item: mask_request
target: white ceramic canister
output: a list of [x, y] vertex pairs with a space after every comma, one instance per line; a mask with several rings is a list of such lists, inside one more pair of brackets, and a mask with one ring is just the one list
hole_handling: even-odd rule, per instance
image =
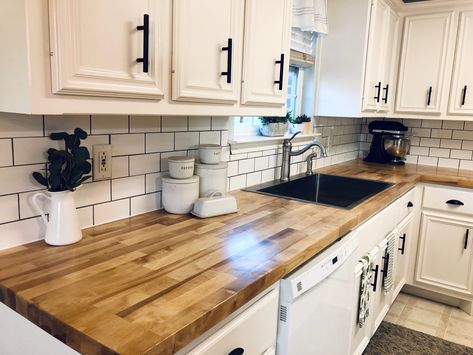
[[208, 164], [218, 164], [221, 160], [221, 154], [222, 148], [220, 145], [216, 144], [202, 144], [204, 145], [199, 145], [199, 159], [201, 163]]
[[193, 176], [187, 179], [176, 179], [172, 178], [168, 175], [164, 175], [162, 179], [163, 186], [162, 187], [162, 201], [164, 209], [169, 213], [178, 214], [188, 214], [193, 208], [194, 203], [199, 197], [199, 176]]
[[227, 172], [228, 162], [221, 162], [217, 164], [209, 164], [195, 163], [195, 174], [200, 177], [200, 197], [208, 197], [212, 193], [216, 191], [220, 192], [224, 194], [227, 192]]
[[195, 159], [193, 157], [181, 156], [175, 156], [173, 157], [169, 157], [168, 160], [169, 174], [171, 178], [181, 179], [185, 179], [190, 178], [194, 175], [194, 163]]

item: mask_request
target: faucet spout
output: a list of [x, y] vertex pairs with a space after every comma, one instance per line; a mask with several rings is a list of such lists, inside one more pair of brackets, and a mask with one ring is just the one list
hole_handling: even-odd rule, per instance
[[319, 148], [321, 152], [321, 157], [327, 157], [326, 148], [321, 143], [317, 141], [313, 141], [309, 143], [301, 149], [297, 151], [292, 151], [292, 145], [289, 140], [284, 140], [283, 145], [283, 153], [281, 169], [281, 175], [280, 180], [284, 182], [284, 181], [288, 181], [290, 177], [290, 173], [291, 157], [300, 155], [304, 153], [311, 148], [315, 146]]

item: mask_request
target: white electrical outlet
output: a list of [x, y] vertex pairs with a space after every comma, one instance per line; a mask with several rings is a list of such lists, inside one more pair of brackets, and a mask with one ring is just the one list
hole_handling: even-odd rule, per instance
[[106, 179], [112, 177], [112, 144], [105, 144], [103, 145], [93, 145], [93, 174], [94, 180]]

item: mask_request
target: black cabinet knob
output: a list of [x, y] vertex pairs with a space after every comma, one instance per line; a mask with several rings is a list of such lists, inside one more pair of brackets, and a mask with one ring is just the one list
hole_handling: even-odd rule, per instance
[[244, 349], [242, 348], [237, 348], [233, 349], [230, 353], [227, 354], [230, 355], [242, 355], [244, 353]]
[[409, 201], [407, 205], [408, 208], [414, 207], [413, 203], [410, 201]]

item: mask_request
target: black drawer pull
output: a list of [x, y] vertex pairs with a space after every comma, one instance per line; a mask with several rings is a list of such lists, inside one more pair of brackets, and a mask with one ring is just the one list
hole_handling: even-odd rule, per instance
[[378, 103], [380, 102], [381, 94], [381, 89], [382, 83], [380, 82], [379, 81], [377, 85], [375, 85], [375, 88], [377, 92], [376, 97], [375, 95], [374, 100]]
[[434, 87], [430, 86], [428, 92], [427, 106], [430, 106], [431, 104], [432, 92], [433, 88]]
[[226, 82], [231, 84], [232, 80], [232, 59], [233, 47], [232, 38], [228, 38], [227, 42], [227, 46], [222, 48], [222, 51], [227, 51], [227, 71], [221, 72], [221, 76], [226, 76], [227, 78]]
[[242, 348], [237, 348], [233, 349], [230, 353], [227, 354], [230, 355], [242, 355], [244, 353], [244, 349]]
[[455, 206], [462, 206], [465, 204], [462, 201], [454, 199], [446, 201], [446, 205], [447, 204]]
[[377, 288], [378, 279], [379, 267], [377, 264], [374, 269], [371, 270], [374, 272], [374, 281], [371, 285], [373, 288], [373, 292], [376, 292]]
[[279, 80], [274, 81], [274, 84], [277, 84], [279, 90], [283, 90], [284, 71], [285, 61], [285, 55], [283, 54], [280, 55], [280, 60], [276, 60], [275, 63], [280, 65], [279, 70]]
[[465, 251], [468, 247], [469, 235], [469, 229], [466, 230], [464, 245], [464, 246]]
[[147, 73], [148, 71], [149, 59], [149, 15], [145, 13], [143, 20], [143, 25], [140, 25], [135, 28], [138, 30], [142, 30], [143, 32], [143, 57], [135, 59], [139, 63], [143, 63], [143, 72]]
[[408, 208], [410, 208], [414, 207], [413, 203], [410, 201], [409, 201], [407, 205]]
[[382, 272], [383, 276], [383, 286], [384, 284], [384, 280], [387, 278], [389, 269], [389, 263], [390, 255], [386, 250], [385, 256], [381, 257], [384, 259], [384, 264]]
[[404, 255], [405, 251], [406, 235], [404, 232], [403, 235], [399, 238], [402, 242], [401, 247], [397, 249], [400, 251], [401, 251], [401, 255]]

